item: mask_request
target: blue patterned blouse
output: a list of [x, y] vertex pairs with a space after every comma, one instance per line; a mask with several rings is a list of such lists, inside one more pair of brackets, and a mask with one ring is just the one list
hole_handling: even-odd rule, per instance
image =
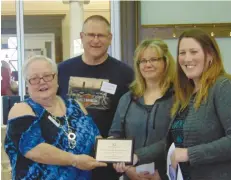
[[91, 171], [84, 171], [71, 166], [67, 166], [49, 165], [35, 162], [29, 159], [25, 158], [25, 154], [39, 144], [44, 142], [54, 146], [64, 151], [76, 154], [85, 154], [90, 155], [93, 151], [96, 136], [99, 136], [99, 131], [90, 116], [84, 114], [77, 103], [71, 99], [65, 100], [65, 104], [67, 109], [66, 116], [71, 127], [76, 135], [76, 147], [73, 149], [69, 148], [68, 143], [68, 139], [63, 130], [67, 130], [67, 125], [64, 117], [58, 117], [59, 120], [63, 128], [58, 127], [48, 119], [49, 113], [39, 104], [35, 102], [30, 98], [24, 101], [32, 108], [36, 116], [27, 115], [15, 118], [8, 121], [7, 132], [5, 142], [5, 150], [9, 157], [12, 169], [12, 179], [15, 180], [61, 180], [87, 180], [91, 179]]

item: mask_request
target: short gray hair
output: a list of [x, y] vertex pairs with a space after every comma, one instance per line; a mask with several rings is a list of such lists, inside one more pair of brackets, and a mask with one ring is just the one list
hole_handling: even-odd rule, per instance
[[38, 60], [42, 61], [46, 61], [47, 62], [52, 66], [52, 70], [56, 73], [58, 72], [58, 70], [56, 62], [49, 58], [45, 56], [41, 55], [37, 55], [33, 56], [26, 60], [23, 65], [22, 72], [25, 79], [27, 75], [28, 66], [34, 61], [38, 61]]
[[93, 15], [89, 17], [84, 21], [82, 28], [83, 33], [84, 32], [85, 26], [86, 25], [88, 21], [99, 21], [103, 22], [107, 25], [109, 34], [111, 31], [111, 26], [109, 22], [104, 16], [98, 15]]

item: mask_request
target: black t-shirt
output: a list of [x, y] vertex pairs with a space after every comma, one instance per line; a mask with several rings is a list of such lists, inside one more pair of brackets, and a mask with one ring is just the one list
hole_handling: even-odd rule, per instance
[[[100, 132], [103, 137], [108, 137], [108, 133], [112, 123], [113, 119], [120, 97], [124, 94], [129, 90], [128, 88], [133, 79], [133, 70], [127, 65], [121, 62], [116, 59], [109, 56], [106, 61], [101, 64], [97, 65], [88, 65], [84, 63], [81, 56], [78, 56], [63, 62], [59, 64], [58, 71], [59, 71], [58, 76], [59, 85], [58, 94], [63, 97], [69, 96], [78, 100], [85, 105], [88, 112], [93, 118], [94, 121], [99, 129]], [[97, 168], [93, 171], [92, 180], [117, 180], [119, 176], [115, 172], [111, 165], [108, 165], [108, 168]], [[100, 91], [100, 88], [103, 81], [107, 81], [110, 83], [117, 85], [116, 89], [115, 94], [111, 94]]]
[[[123, 63], [109, 56], [106, 61], [101, 64], [97, 65], [88, 65], [83, 62], [81, 56], [78, 56], [63, 62], [59, 64], [59, 72], [58, 77], [59, 85], [58, 94], [64, 97], [69, 96], [77, 99], [85, 105], [87, 110], [92, 117], [94, 121], [98, 127], [102, 136], [107, 138], [108, 132], [111, 126], [112, 122], [119, 100], [122, 95], [128, 91], [128, 87], [133, 79], [133, 71], [130, 67]], [[101, 92], [99, 86], [100, 82], [95, 79], [103, 79], [107, 80], [111, 83], [117, 85], [116, 91], [114, 95], [112, 94]], [[70, 77], [81, 77], [73, 81], [77, 84], [75, 88], [69, 84]], [[84, 78], [91, 78], [89, 79], [82, 79]]]

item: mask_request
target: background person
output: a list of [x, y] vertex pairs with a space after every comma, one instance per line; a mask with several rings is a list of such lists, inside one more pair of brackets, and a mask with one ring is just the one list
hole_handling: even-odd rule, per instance
[[11, 72], [10, 65], [5, 61], [1, 61], [1, 96], [6, 96], [6, 95], [10, 96], [13, 95], [11, 88]]

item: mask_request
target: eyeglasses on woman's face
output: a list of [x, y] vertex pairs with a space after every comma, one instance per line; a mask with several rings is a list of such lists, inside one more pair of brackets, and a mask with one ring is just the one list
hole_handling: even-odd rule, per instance
[[40, 83], [40, 82], [42, 78], [44, 82], [49, 82], [53, 80], [56, 74], [57, 73], [53, 73], [51, 74], [47, 74], [41, 77], [37, 76], [29, 78], [28, 81], [31, 85], [36, 85]]
[[157, 58], [152, 58], [148, 60], [146, 59], [142, 59], [137, 61], [137, 64], [140, 65], [144, 65], [148, 63], [148, 62], [152, 64], [153, 64], [162, 60], [164, 57], [159, 57]]

